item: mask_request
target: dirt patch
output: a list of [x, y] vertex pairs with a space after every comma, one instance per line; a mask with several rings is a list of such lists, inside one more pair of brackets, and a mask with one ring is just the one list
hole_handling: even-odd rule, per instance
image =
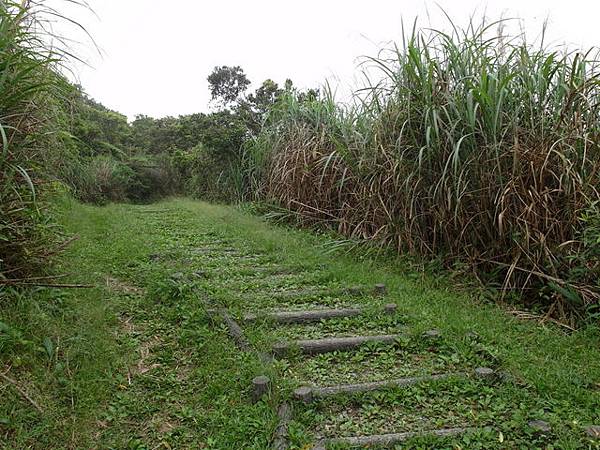
[[106, 286], [110, 291], [119, 293], [128, 294], [141, 295], [145, 294], [145, 290], [139, 287], [135, 286], [113, 277], [107, 275], [106, 280]]
[[125, 315], [120, 315], [118, 318], [121, 328], [122, 332], [130, 335], [135, 334], [138, 330], [136, 326], [133, 322], [133, 318], [129, 316]]
[[182, 382], [183, 382], [187, 381], [193, 369], [193, 366], [185, 365], [181, 365], [183, 366], [178, 366], [176, 369], [176, 377], [177, 381]]
[[151, 424], [151, 428], [155, 429], [158, 433], [162, 434], [166, 434], [173, 431], [180, 426], [179, 422], [174, 418], [167, 416], [163, 414], [158, 414], [153, 416], [150, 422]]
[[132, 376], [145, 374], [146, 373], [161, 366], [160, 364], [156, 363], [150, 363], [149, 361], [151, 354], [151, 350], [155, 347], [159, 346], [161, 342], [157, 337], [151, 340], [144, 342], [140, 345], [138, 349], [140, 357], [136, 365], [129, 368], [129, 374]]

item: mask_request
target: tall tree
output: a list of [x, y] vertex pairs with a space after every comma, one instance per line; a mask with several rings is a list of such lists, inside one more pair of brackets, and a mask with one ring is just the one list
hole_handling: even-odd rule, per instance
[[246, 90], [250, 84], [249, 80], [241, 67], [237, 66], [216, 66], [207, 79], [210, 87], [211, 97], [213, 101], [219, 101], [223, 106], [227, 107], [236, 102]]
[[266, 113], [273, 106], [284, 91], [280, 89], [277, 83], [270, 79], [266, 79], [262, 84], [254, 93], [248, 96], [248, 100], [252, 105], [254, 110], [261, 115]]

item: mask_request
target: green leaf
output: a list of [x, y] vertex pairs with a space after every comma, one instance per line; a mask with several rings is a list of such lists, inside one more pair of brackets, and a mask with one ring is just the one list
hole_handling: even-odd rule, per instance
[[557, 284], [558, 283], [550, 282], [547, 284], [556, 292], [563, 296], [567, 300], [574, 304], [578, 305], [582, 305], [583, 301], [579, 294], [575, 290], [569, 286], [564, 287]]
[[54, 356], [55, 352], [54, 346], [52, 341], [49, 337], [45, 337], [43, 341], [43, 346], [45, 350], [49, 360], [52, 360]]

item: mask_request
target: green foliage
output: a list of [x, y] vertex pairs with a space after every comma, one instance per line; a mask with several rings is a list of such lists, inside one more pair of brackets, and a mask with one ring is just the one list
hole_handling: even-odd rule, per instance
[[134, 172], [128, 166], [114, 158], [107, 156], [97, 156], [84, 161], [77, 171], [80, 178], [74, 182], [77, 189], [74, 193], [83, 200], [95, 203], [105, 203], [111, 201], [121, 201], [125, 200], [128, 189], [134, 178]]
[[[240, 198], [244, 182], [241, 169], [244, 155], [243, 148], [248, 138], [259, 131], [263, 120], [270, 108], [280, 99], [284, 92], [272, 80], [267, 80], [255, 93], [250, 95], [247, 100], [240, 99], [232, 109], [225, 109], [209, 114], [194, 114], [177, 117], [168, 117], [157, 119], [145, 116], [137, 116], [131, 125], [131, 142], [130, 153], [140, 155], [156, 155], [162, 162], [161, 170], [171, 174], [174, 185], [171, 190], [202, 198], [224, 201], [232, 201]], [[288, 88], [291, 89], [291, 82], [287, 82]], [[147, 198], [153, 197], [149, 191]]]
[[240, 66], [230, 67], [225, 65], [220, 67], [215, 67], [213, 71], [207, 79], [209, 83], [212, 100], [220, 102], [222, 106], [227, 106], [236, 102], [249, 86], [250, 82]]
[[126, 159], [117, 159], [111, 156], [102, 156], [80, 159], [72, 169], [72, 193], [78, 198], [89, 203], [104, 204], [110, 202], [123, 202], [128, 201], [145, 202], [175, 193], [178, 187], [177, 173], [172, 169], [170, 160], [162, 155], [130, 157]]
[[228, 177], [230, 171], [232, 166], [229, 159], [209, 149], [202, 144], [200, 144], [186, 152], [180, 151], [175, 152], [172, 157], [172, 162], [173, 166], [177, 171], [180, 178], [181, 188], [186, 194], [194, 197], [220, 201], [227, 201], [236, 197], [231, 191], [232, 184]]
[[178, 118], [168, 117], [157, 119], [142, 115], [138, 115], [131, 125], [132, 133], [132, 144], [134, 148], [141, 152], [153, 154], [167, 153], [176, 149], [181, 142], [181, 135], [185, 136], [185, 139], [192, 139], [197, 138], [197, 135], [191, 131], [193, 127], [192, 123], [196, 121], [192, 119], [187, 121], [187, 126], [184, 132], [180, 134], [181, 128]]
[[139, 114], [131, 124], [125, 116], [109, 109], [88, 97], [79, 86], [73, 86], [63, 79], [62, 94], [56, 105], [57, 114], [53, 124], [60, 137], [58, 156], [45, 169], [69, 186], [73, 194], [82, 201], [96, 203], [127, 201], [143, 202], [176, 193], [223, 201], [238, 200], [245, 188], [242, 168], [243, 147], [248, 139], [258, 133], [269, 110], [285, 93], [293, 90], [292, 82], [287, 79], [285, 91], [271, 80], [267, 80], [253, 93], [246, 98], [241, 97], [249, 83], [240, 67], [223, 67], [215, 69], [211, 80], [213, 93], [232, 99], [227, 108], [208, 114], [199, 113], [175, 117], [153, 118]]
[[109, 109], [91, 99], [83, 92], [79, 86], [69, 86], [71, 92], [65, 100], [65, 106], [71, 122], [68, 129], [78, 145], [80, 157], [91, 157], [99, 155], [110, 155], [118, 158], [131, 144], [131, 135], [132, 131], [125, 116]]

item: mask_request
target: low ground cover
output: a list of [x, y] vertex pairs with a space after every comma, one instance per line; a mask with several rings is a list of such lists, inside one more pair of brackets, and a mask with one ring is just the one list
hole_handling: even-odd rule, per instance
[[[378, 262], [329, 252], [326, 238], [301, 231], [276, 227], [236, 209], [186, 200], [172, 200], [150, 205], [112, 205], [100, 208], [65, 202], [58, 208], [66, 231], [79, 237], [61, 258], [59, 270], [70, 275], [64, 282], [93, 285], [92, 289], [64, 290], [39, 287], [32, 294], [15, 295], [3, 308], [0, 333], [0, 365], [5, 373], [42, 408], [40, 414], [11, 383], [0, 383], [0, 448], [216, 448], [269, 448], [277, 422], [276, 406], [285, 399], [294, 405], [294, 419], [290, 426], [290, 448], [304, 448], [320, 437], [416, 430], [442, 426], [475, 425], [477, 431], [449, 438], [416, 437], [405, 444], [408, 448], [432, 446], [439, 448], [596, 448], [599, 444], [585, 434], [585, 426], [600, 422], [600, 358], [598, 329], [590, 327], [569, 334], [555, 324], [520, 320], [496, 305], [481, 302], [423, 274], [410, 273], [392, 261]], [[271, 364], [262, 363], [254, 352], [242, 353], [227, 335], [225, 324], [211, 320], [206, 311], [213, 305], [225, 306], [242, 325], [255, 349], [265, 351], [282, 339], [395, 332], [407, 334], [392, 345], [368, 345], [352, 352], [278, 358]], [[479, 366], [493, 367], [500, 376], [488, 382], [466, 377], [356, 395], [326, 398], [307, 405], [292, 400], [292, 390], [304, 384], [317, 386], [451, 372], [469, 372]], [[305, 309], [319, 307], [364, 306], [365, 316], [304, 325], [284, 325], [262, 320], [249, 324], [241, 322], [245, 313], [281, 309]], [[265, 373], [274, 381], [275, 393], [254, 405], [250, 400], [251, 379]], [[384, 282], [388, 292], [385, 297], [347, 290], [353, 286], [369, 286]], [[553, 431], [540, 434], [526, 424], [535, 418], [550, 423]], [[398, 306], [393, 316], [381, 313], [381, 305], [392, 302]], [[422, 334], [436, 328], [441, 337], [424, 341]], [[211, 252], [191, 250], [211, 246]]]

